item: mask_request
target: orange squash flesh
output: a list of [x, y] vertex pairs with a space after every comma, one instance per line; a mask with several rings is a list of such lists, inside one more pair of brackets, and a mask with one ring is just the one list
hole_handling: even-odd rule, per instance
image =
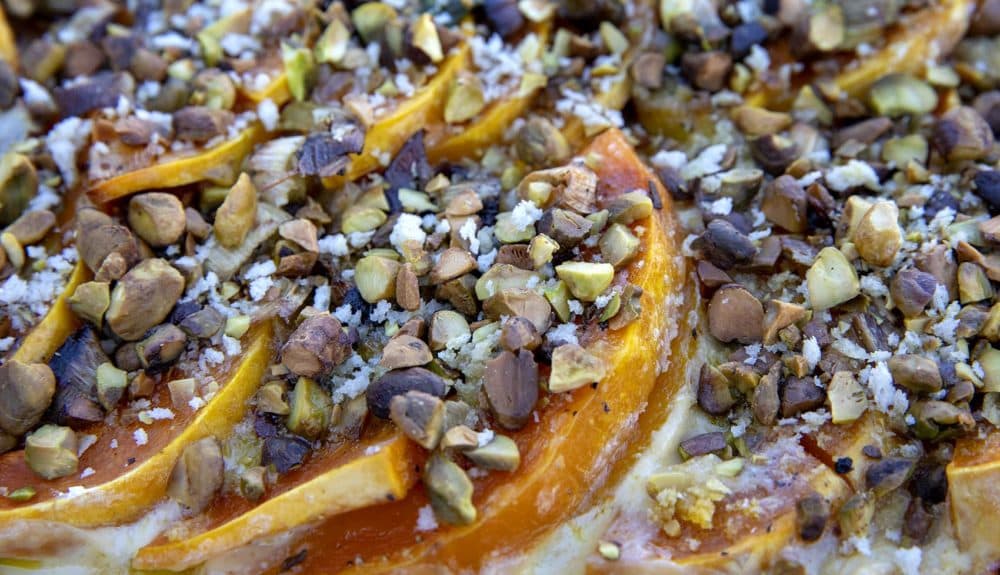
[[[76, 526], [92, 526], [126, 522], [141, 515], [164, 496], [168, 480], [175, 461], [187, 445], [209, 435], [223, 438], [241, 420], [247, 403], [256, 391], [273, 357], [273, 328], [269, 321], [255, 327], [243, 338], [245, 350], [239, 362], [216, 376], [217, 380], [225, 383], [216, 395], [198, 411], [174, 409], [175, 419], [157, 421], [147, 426], [140, 426], [137, 422], [111, 427], [98, 423], [80, 433], [96, 435], [98, 441], [80, 456], [78, 471], [90, 468], [95, 472], [84, 479], [77, 474], [50, 481], [41, 480], [26, 464], [23, 451], [9, 452], [0, 457], [0, 483], [11, 489], [32, 485], [37, 491], [35, 498], [24, 504], [4, 498], [0, 499], [0, 525], [19, 520], [56, 520]], [[82, 486], [88, 490], [70, 498], [57, 498], [58, 492], [65, 492], [72, 486]], [[160, 384], [157, 389], [159, 405], [170, 405], [168, 387]], [[147, 444], [136, 445], [133, 432], [141, 427], [147, 434]], [[117, 449], [111, 447], [112, 440], [117, 442]]]
[[124, 173], [94, 184], [88, 191], [89, 199], [98, 204], [104, 204], [145, 190], [173, 188], [203, 181], [208, 181], [221, 185], [228, 185], [234, 182], [239, 173], [239, 165], [265, 133], [262, 127], [255, 124], [241, 132], [237, 137], [209, 149], [183, 155], [168, 155], [158, 159], [156, 163], [147, 167]]
[[403, 500], [374, 509], [353, 511], [322, 523], [308, 533], [304, 570], [350, 565], [358, 555], [366, 562], [353, 568], [360, 572], [403, 571], [431, 564], [457, 570], [477, 570], [493, 554], [515, 553], [572, 514], [597, 493], [617, 460], [624, 454], [637, 429], [636, 421], [657, 378], [668, 321], [666, 298], [682, 288], [685, 271], [679, 252], [670, 199], [652, 173], [644, 167], [621, 133], [611, 129], [598, 137], [582, 154], [601, 159], [595, 169], [599, 177], [598, 195], [604, 202], [631, 190], [654, 188], [661, 197], [664, 207], [639, 225], [645, 226], [646, 247], [627, 273], [629, 281], [644, 288], [642, 319], [618, 331], [601, 331], [595, 325], [581, 338], [586, 346], [607, 358], [610, 373], [596, 388], [586, 387], [571, 393], [548, 396], [548, 404], [539, 406], [538, 419], [512, 435], [521, 450], [521, 467], [512, 473], [495, 472], [474, 482], [478, 520], [465, 527], [442, 526], [436, 531], [415, 534], [418, 510], [428, 504], [427, 496], [419, 485]]
[[1000, 432], [994, 430], [981, 434], [981, 438], [971, 437], [957, 441], [953, 461], [946, 467], [952, 524], [961, 549], [969, 554], [973, 559], [976, 572], [986, 572], [991, 563], [995, 563], [1000, 555], [1000, 532], [996, 527], [996, 519], [1000, 514]]
[[10, 26], [3, 6], [0, 6], [0, 58], [9, 64], [12, 68], [16, 70], [19, 64], [19, 57], [13, 32]]
[[48, 362], [67, 337], [73, 333], [80, 325], [80, 321], [74, 313], [69, 308], [68, 298], [73, 294], [77, 286], [91, 279], [91, 272], [82, 261], [78, 261], [75, 266], [62, 292], [53, 303], [49, 310], [40, 322], [27, 333], [17, 350], [13, 354], [12, 358], [25, 363]]

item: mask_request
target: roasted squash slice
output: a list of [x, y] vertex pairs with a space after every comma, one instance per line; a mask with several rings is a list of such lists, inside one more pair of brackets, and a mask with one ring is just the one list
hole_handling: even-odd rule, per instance
[[67, 300], [73, 293], [78, 285], [89, 280], [92, 274], [82, 260], [75, 265], [72, 273], [63, 290], [39, 324], [32, 328], [24, 338], [17, 350], [13, 354], [12, 358], [26, 363], [41, 362], [47, 362], [71, 333], [77, 329], [81, 323], [79, 319], [71, 310]]
[[[219, 379], [227, 381], [214, 398], [198, 411], [176, 414], [174, 419], [158, 422], [143, 429], [147, 432], [145, 443], [137, 446], [132, 434], [138, 429], [137, 423], [109, 428], [98, 425], [95, 429], [96, 443], [81, 455], [79, 469], [91, 468], [94, 473], [84, 478], [73, 475], [39, 485], [37, 476], [26, 464], [23, 451], [10, 452], [0, 457], [0, 483], [15, 488], [28, 485], [38, 486], [36, 498], [28, 504], [20, 504], [8, 499], [0, 500], [0, 526], [23, 520], [56, 520], [78, 526], [94, 526], [126, 522], [138, 517], [163, 498], [172, 468], [186, 446], [204, 437], [225, 437], [242, 418], [246, 403], [256, 391], [273, 354], [273, 329], [269, 321], [252, 329], [244, 339], [245, 351], [241, 360], [227, 373], [219, 374]], [[170, 404], [166, 386], [160, 386], [162, 403]], [[81, 486], [85, 489], [75, 494], [70, 486]], [[69, 496], [57, 496], [58, 492], [68, 490]]]
[[5, 10], [0, 6], [0, 58], [7, 62], [11, 67], [16, 69], [19, 63], [18, 53], [13, 32], [8, 21]]
[[166, 157], [160, 159], [156, 164], [119, 175], [92, 185], [88, 191], [89, 198], [97, 204], [104, 204], [145, 190], [171, 188], [204, 181], [222, 185], [231, 185], [239, 174], [240, 165], [263, 135], [264, 131], [261, 126], [255, 124], [241, 132], [239, 136], [209, 149], [192, 154]]

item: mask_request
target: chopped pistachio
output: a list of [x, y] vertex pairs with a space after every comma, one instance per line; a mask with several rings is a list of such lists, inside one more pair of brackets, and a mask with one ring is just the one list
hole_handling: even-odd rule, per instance
[[555, 267], [556, 275], [566, 283], [572, 294], [581, 301], [592, 302], [608, 288], [614, 278], [614, 266], [607, 263], [575, 262], [567, 262]]
[[344, 22], [337, 18], [333, 18], [316, 43], [314, 51], [316, 61], [323, 63], [340, 64], [346, 56], [351, 34], [350, 30]]
[[128, 221], [132, 231], [152, 246], [161, 247], [175, 243], [180, 239], [186, 228], [186, 216], [183, 205], [175, 195], [161, 192], [151, 192], [133, 196], [129, 203], [128, 212]]
[[453, 247], [455, 248], [449, 248], [442, 252], [437, 262], [432, 269], [430, 275], [430, 280], [432, 284], [440, 284], [457, 278], [477, 269], [477, 262], [470, 252], [461, 248]]
[[218, 441], [212, 436], [207, 436], [187, 446], [177, 460], [170, 476], [167, 491], [168, 496], [196, 513], [205, 509], [222, 486], [224, 478], [224, 466], [222, 450]]
[[936, 108], [938, 101], [937, 94], [933, 88], [925, 82], [907, 74], [889, 74], [881, 78], [872, 85], [869, 94], [869, 99], [872, 107], [877, 114], [892, 117], [910, 114], [914, 115], [927, 114]]
[[113, 332], [126, 341], [134, 341], [142, 338], [146, 331], [163, 321], [180, 297], [184, 287], [184, 280], [180, 273], [167, 262], [157, 257], [141, 261], [120, 279], [111, 293], [110, 303], [105, 318]]
[[439, 63], [444, 57], [441, 44], [435, 23], [430, 13], [425, 12], [418, 17], [412, 25], [411, 29], [412, 41], [413, 45], [426, 55], [433, 63]]
[[937, 151], [949, 162], [955, 162], [967, 160], [976, 160], [988, 155], [993, 148], [994, 140], [993, 133], [989, 125], [975, 109], [963, 105], [950, 110], [938, 119], [935, 125], [931, 141]]
[[919, 134], [913, 134], [905, 136], [891, 139], [885, 142], [882, 149], [882, 159], [887, 162], [891, 162], [898, 167], [906, 166], [911, 161], [923, 164], [927, 161], [928, 153], [928, 143], [925, 137]]
[[867, 400], [864, 391], [851, 372], [841, 371], [835, 373], [828, 386], [828, 397], [833, 424], [841, 424], [853, 422], [863, 414], [867, 407]]
[[486, 104], [481, 82], [476, 74], [461, 75], [452, 85], [445, 104], [444, 113], [444, 120], [450, 124], [457, 124], [465, 122], [477, 116], [484, 108]]
[[398, 190], [398, 197], [400, 202], [405, 212], [412, 213], [439, 212], [438, 207], [430, 199], [429, 195], [420, 191], [403, 188]]
[[240, 247], [253, 225], [257, 211], [257, 190], [247, 173], [242, 173], [237, 181], [230, 189], [223, 202], [217, 211], [214, 226], [214, 232], [217, 239], [222, 246], [229, 248]]
[[860, 283], [854, 268], [841, 251], [833, 247], [826, 247], [820, 251], [814, 263], [806, 273], [806, 278], [810, 301], [814, 310], [823, 310], [831, 308], [852, 299], [860, 293]]
[[545, 234], [539, 234], [531, 239], [529, 246], [529, 252], [534, 267], [536, 271], [552, 261], [553, 254], [559, 250], [559, 244]]
[[395, 281], [400, 265], [397, 261], [377, 256], [366, 256], [357, 262], [355, 269], [355, 282], [363, 298], [370, 303], [391, 299], [395, 296]]
[[995, 291], [983, 268], [976, 264], [971, 262], [962, 262], [958, 268], [958, 279], [959, 299], [962, 304], [973, 303], [985, 300], [990, 299], [994, 296]]
[[451, 310], [441, 310], [434, 313], [431, 319], [429, 338], [431, 350], [439, 351], [446, 348], [450, 342], [467, 341], [472, 334], [467, 320], [462, 314]]
[[653, 213], [653, 202], [646, 192], [640, 191], [633, 191], [622, 195], [615, 199], [609, 207], [611, 221], [625, 225], [631, 224], [638, 220], [648, 217]]
[[307, 438], [314, 439], [318, 438], [326, 432], [329, 425], [332, 407], [331, 395], [314, 380], [304, 377], [299, 377], [293, 391], [291, 404], [286, 426], [292, 432]]
[[436, 448], [443, 434], [444, 412], [444, 405], [441, 399], [433, 395], [416, 390], [410, 390], [403, 394], [397, 395], [391, 398], [390, 405], [390, 418], [405, 435], [426, 449], [431, 450]]
[[482, 302], [504, 289], [513, 288], [526, 288], [530, 285], [535, 284], [541, 279], [536, 272], [521, 269], [509, 264], [495, 264], [475, 282], [475, 295]]
[[288, 415], [290, 411], [290, 407], [285, 399], [286, 387], [282, 381], [272, 381], [262, 386], [257, 394], [257, 404], [258, 410], [264, 413], [270, 413], [280, 415]]
[[[519, 131], [515, 143], [515, 148], [519, 157], [528, 164], [535, 166], [540, 166], [549, 163], [560, 163], [568, 159], [571, 153], [569, 145], [565, 137], [549, 120], [538, 117], [531, 117]], [[550, 193], [551, 185], [544, 182], [535, 182]], [[544, 205], [548, 198], [547, 192], [541, 202], [535, 202], [539, 205]], [[534, 192], [528, 190], [529, 199], [533, 199]]]
[[35, 473], [45, 479], [55, 479], [76, 473], [78, 465], [77, 446], [77, 438], [75, 432], [67, 427], [45, 424], [27, 437], [25, 441], [24, 457], [27, 464]]
[[565, 281], [560, 280], [554, 285], [544, 289], [543, 294], [552, 306], [560, 320], [567, 323], [571, 318], [571, 312], [569, 307], [570, 293]]
[[281, 54], [289, 89], [297, 101], [304, 101], [308, 95], [308, 90], [311, 83], [315, 65], [312, 51], [306, 48], [300, 47], [296, 48], [286, 43], [282, 43]]
[[614, 222], [602, 236], [599, 243], [603, 261], [612, 264], [615, 268], [619, 268], [628, 263], [636, 255], [641, 241], [633, 234], [629, 228]]
[[463, 452], [464, 456], [481, 468], [486, 469], [505, 471], [513, 471], [517, 469], [520, 463], [520, 453], [517, 444], [507, 436], [496, 434], [490, 442], [483, 446]]
[[249, 329], [251, 324], [252, 318], [248, 315], [237, 315], [227, 319], [224, 328], [224, 332], [227, 336], [238, 339], [242, 337]]
[[551, 306], [545, 298], [532, 289], [522, 288], [506, 288], [499, 291], [483, 302], [483, 310], [490, 319], [498, 319], [504, 316], [511, 317], [522, 317], [529, 320], [539, 333], [545, 333], [550, 325]]
[[984, 375], [982, 379], [982, 391], [987, 392], [1000, 392], [1000, 350], [988, 345], [988, 347], [981, 351], [977, 359], [983, 369]]
[[354, 26], [363, 40], [367, 43], [375, 41], [380, 37], [389, 23], [395, 20], [397, 16], [396, 12], [389, 4], [381, 2], [371, 2], [360, 5], [351, 12], [351, 19]]
[[913, 354], [904, 354], [892, 357], [888, 362], [888, 366], [892, 374], [894, 383], [899, 386], [915, 392], [933, 393], [941, 389], [944, 384], [937, 364], [933, 359]]
[[861, 257], [871, 265], [885, 267], [892, 263], [902, 243], [902, 236], [898, 221], [899, 211], [894, 202], [888, 201], [881, 201], [874, 204], [866, 213], [859, 223], [853, 235], [853, 241]]
[[15, 270], [19, 270], [24, 266], [26, 259], [24, 248], [14, 234], [10, 232], [4, 232], [0, 234], [0, 245], [5, 253], [7, 260]]
[[494, 234], [499, 241], [505, 244], [509, 244], [527, 242], [535, 237], [535, 226], [530, 224], [521, 228], [517, 224], [512, 221], [512, 212], [504, 212], [497, 215], [497, 219], [494, 229]]
[[110, 282], [100, 282], [92, 281], [79, 284], [67, 301], [71, 310], [80, 317], [99, 327], [103, 325], [103, 317], [110, 304]]
[[433, 509], [438, 518], [448, 523], [456, 525], [464, 525], [473, 522], [477, 516], [477, 511], [472, 502], [473, 485], [463, 470], [456, 464], [440, 454], [432, 455], [424, 469], [423, 482], [428, 491]]
[[103, 407], [108, 411], [112, 411], [118, 403], [128, 385], [128, 376], [126, 372], [117, 368], [111, 362], [104, 362], [98, 366], [95, 373], [96, 377], [96, 386], [98, 399]]
[[11, 491], [6, 497], [11, 500], [17, 502], [25, 502], [34, 498], [37, 493], [36, 488], [29, 486], [24, 486]]
[[38, 176], [34, 166], [29, 158], [16, 152], [8, 152], [0, 161], [0, 226], [12, 223], [20, 216], [37, 193], [39, 184]]
[[617, 561], [620, 557], [620, 546], [616, 543], [609, 541], [600, 541], [598, 545], [598, 551], [603, 558], [609, 561]]
[[604, 361], [577, 344], [564, 344], [555, 348], [552, 353], [551, 370], [548, 385], [550, 392], [556, 393], [570, 391], [589, 384], [601, 381], [606, 374], [607, 367]]

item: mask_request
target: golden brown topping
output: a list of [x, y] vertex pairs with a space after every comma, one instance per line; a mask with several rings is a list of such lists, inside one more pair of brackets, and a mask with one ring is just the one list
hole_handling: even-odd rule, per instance
[[761, 378], [753, 390], [751, 401], [751, 407], [755, 420], [763, 425], [771, 425], [776, 421], [778, 412], [780, 407], [779, 388], [781, 377], [781, 365], [776, 362], [769, 372]]
[[792, 233], [800, 233], [806, 230], [807, 222], [807, 198], [805, 192], [795, 179], [787, 175], [782, 175], [768, 184], [765, 189], [761, 204], [761, 210], [770, 221]]
[[405, 310], [412, 311], [419, 309], [421, 302], [419, 287], [419, 281], [412, 264], [406, 263], [401, 266], [396, 277], [395, 295], [398, 305]]
[[810, 301], [814, 310], [823, 310], [831, 308], [852, 299], [860, 293], [860, 283], [854, 267], [840, 251], [833, 247], [826, 247], [819, 252], [815, 261], [806, 274], [806, 278]]
[[902, 243], [902, 236], [898, 223], [899, 211], [894, 202], [888, 201], [882, 201], [874, 204], [865, 214], [859, 223], [853, 235], [853, 241], [859, 254], [865, 261], [874, 266], [887, 266], [892, 263]]
[[262, 386], [257, 394], [257, 407], [259, 412], [266, 413], [270, 413], [278, 415], [288, 415], [290, 411], [289, 405], [285, 398], [285, 394], [287, 390], [285, 384], [280, 381], [272, 381]]
[[763, 108], [747, 105], [742, 105], [733, 109], [732, 114], [733, 121], [742, 132], [751, 137], [773, 134], [783, 131], [791, 125], [792, 119], [789, 114], [767, 110]]
[[564, 162], [570, 157], [571, 152], [570, 147], [564, 135], [548, 119], [537, 117], [531, 117], [519, 131], [515, 143], [515, 148], [519, 157], [529, 165], [538, 166], [557, 164]]
[[430, 278], [431, 284], [440, 284], [459, 277], [468, 273], [476, 269], [477, 265], [476, 259], [467, 251], [460, 248], [449, 248], [442, 252], [438, 261], [431, 271]]

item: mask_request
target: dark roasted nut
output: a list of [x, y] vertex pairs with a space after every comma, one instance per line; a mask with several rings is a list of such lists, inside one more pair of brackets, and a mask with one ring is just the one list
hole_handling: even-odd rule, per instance
[[470, 274], [468, 274], [440, 285], [436, 291], [436, 297], [441, 300], [447, 301], [459, 312], [468, 316], [475, 316], [479, 309], [476, 295], [474, 290], [477, 282], [476, 278]]
[[163, 324], [154, 328], [147, 337], [136, 344], [136, 351], [143, 367], [155, 371], [162, 369], [175, 361], [185, 349], [187, 342], [185, 334], [177, 327], [171, 324]]
[[508, 288], [499, 290], [496, 294], [484, 301], [483, 310], [490, 319], [498, 319], [502, 316], [513, 317], [521, 317], [531, 322], [538, 333], [545, 333], [550, 325], [551, 307], [547, 299], [534, 290], [523, 288]]
[[172, 194], [157, 192], [151, 192], [133, 196], [129, 203], [128, 217], [129, 225], [134, 232], [153, 247], [162, 247], [174, 243], [179, 240], [186, 227], [186, 217], [183, 205], [177, 197]]
[[495, 263], [512, 265], [519, 268], [527, 270], [534, 270], [534, 265], [528, 244], [518, 243], [520, 244], [507, 244], [500, 246]]
[[328, 314], [317, 314], [303, 321], [291, 335], [283, 347], [281, 354], [281, 362], [294, 374], [307, 377], [321, 377], [327, 374], [351, 354], [350, 337], [344, 332], [340, 323], [336, 318]]
[[226, 320], [218, 311], [211, 307], [206, 307], [189, 314], [182, 319], [178, 325], [187, 334], [192, 337], [203, 339], [212, 338], [223, 326]]
[[[868, 119], [838, 130], [832, 142], [832, 147], [836, 149], [850, 142], [869, 145], [891, 129], [893, 125], [892, 120], [884, 117], [877, 117]], [[905, 140], [899, 139], [885, 145], [890, 148], [903, 147], [900, 143]], [[925, 152], [921, 159], [922, 162], [926, 155], [926, 141], [923, 141]], [[897, 162], [898, 166], [905, 166], [905, 162]], [[899, 158], [898, 154], [893, 157]]]
[[553, 208], [546, 211], [536, 225], [538, 232], [552, 238], [559, 246], [561, 251], [568, 251], [575, 247], [587, 237], [593, 225], [591, 221], [580, 215], [571, 211], [557, 208]]
[[812, 377], [801, 378], [797, 377], [789, 377], [781, 391], [781, 413], [783, 418], [793, 417], [801, 413], [815, 409], [823, 405], [826, 395], [824, 389], [818, 386]]
[[412, 390], [405, 394], [394, 396], [390, 403], [390, 419], [412, 440], [426, 449], [431, 450], [436, 448], [443, 434], [444, 414], [444, 404], [440, 398], [420, 391]]
[[935, 124], [931, 142], [935, 148], [947, 161], [954, 162], [966, 160], [978, 160], [989, 154], [993, 147], [994, 137], [991, 129], [984, 119], [973, 108], [961, 106], [945, 113]]
[[877, 496], [884, 495], [902, 486], [910, 478], [915, 466], [913, 460], [900, 458], [885, 458], [870, 465], [865, 474], [865, 485], [867, 489], [874, 491]]
[[707, 413], [714, 415], [722, 415], [726, 413], [735, 405], [736, 401], [728, 380], [718, 369], [706, 363], [701, 367], [697, 397], [698, 405]]
[[111, 223], [110, 218], [104, 214], [92, 209], [82, 209], [77, 216], [77, 237], [76, 246], [79, 253], [84, 262], [92, 271], [97, 272], [108, 256], [115, 253], [119, 254], [127, 268], [139, 260], [138, 246], [131, 232], [127, 227]]
[[11, 435], [20, 436], [37, 424], [51, 403], [55, 394], [56, 382], [53, 372], [48, 365], [41, 363], [23, 363], [15, 359], [8, 359], [0, 368], [0, 429]]
[[398, 335], [389, 340], [383, 350], [383, 354], [379, 364], [383, 367], [390, 370], [426, 365], [434, 359], [430, 349], [424, 341], [409, 335]]
[[303, 438], [291, 435], [276, 435], [264, 438], [261, 461], [263, 466], [273, 466], [278, 473], [284, 473], [300, 465], [306, 458], [311, 448], [311, 443]]
[[793, 233], [800, 233], [805, 231], [807, 223], [807, 200], [805, 192], [795, 179], [787, 175], [782, 175], [766, 186], [761, 204], [761, 210], [770, 221]]
[[369, 386], [366, 392], [367, 405], [370, 412], [377, 417], [384, 419], [389, 417], [391, 399], [398, 395], [402, 395], [411, 390], [421, 391], [437, 397], [443, 397], [446, 391], [445, 381], [432, 372], [420, 367], [413, 367], [405, 369], [390, 371]]
[[637, 56], [631, 67], [631, 75], [638, 85], [654, 90], [661, 88], [663, 84], [663, 72], [666, 65], [666, 58], [662, 52], [643, 52]]
[[743, 287], [737, 284], [729, 284], [718, 289], [713, 296], [708, 306], [709, 331], [717, 339], [726, 343], [736, 341], [747, 344], [761, 341], [763, 333], [764, 314], [763, 307], [758, 299]]
[[503, 348], [512, 352], [516, 352], [521, 349], [526, 349], [533, 352], [542, 343], [541, 336], [534, 323], [526, 318], [517, 316], [506, 319], [503, 324], [501, 334], [500, 343]]
[[681, 65], [686, 76], [694, 86], [700, 89], [712, 92], [718, 91], [725, 87], [727, 78], [732, 67], [732, 57], [727, 53], [720, 51], [709, 51], [707, 52], [685, 52], [682, 58]]
[[13, 106], [20, 91], [19, 81], [16, 73], [6, 61], [0, 63], [0, 109], [6, 110]]
[[906, 354], [894, 356], [889, 361], [889, 369], [892, 373], [893, 383], [915, 392], [932, 393], [941, 389], [942, 384], [940, 371], [934, 360], [917, 355]]
[[933, 275], [913, 268], [906, 268], [896, 273], [890, 285], [890, 291], [894, 303], [906, 317], [918, 317], [931, 301], [938, 282]]
[[800, 537], [804, 541], [810, 542], [818, 540], [822, 535], [829, 517], [830, 511], [828, 502], [818, 493], [813, 493], [798, 500], [796, 504], [796, 521], [797, 531]]
[[750, 148], [754, 160], [768, 173], [776, 176], [782, 174], [785, 170], [800, 154], [798, 146], [793, 140], [774, 134], [759, 137], [751, 141]]
[[332, 400], [329, 392], [312, 379], [307, 377], [299, 377], [293, 390], [290, 408], [286, 424], [289, 430], [297, 435], [310, 439], [317, 439], [324, 435], [330, 424], [332, 405]]
[[689, 438], [680, 442], [679, 447], [680, 456], [684, 459], [714, 453], [719, 453], [725, 451], [728, 446], [724, 432], [709, 432]]
[[746, 235], [742, 234], [732, 223], [722, 219], [713, 219], [708, 225], [706, 230], [694, 243], [692, 247], [701, 250], [705, 257], [722, 270], [728, 270], [737, 265], [746, 264], [751, 261], [758, 250]]
[[499, 424], [506, 429], [516, 430], [522, 428], [528, 421], [538, 399], [538, 367], [530, 351], [521, 348], [516, 354], [510, 351], [504, 351], [495, 358], [486, 363], [483, 386], [491, 412]]
[[214, 437], [208, 436], [188, 445], [177, 460], [171, 473], [167, 489], [167, 495], [194, 513], [204, 510], [222, 487], [224, 465], [221, 447]]
[[184, 290], [184, 280], [180, 273], [164, 260], [157, 258], [152, 258], [140, 262], [120, 279], [111, 294], [111, 300], [105, 318], [111, 329], [120, 337], [128, 341], [134, 341], [140, 339], [148, 329], [160, 323], [167, 317]]
[[101, 72], [93, 76], [57, 87], [53, 91], [53, 97], [58, 105], [61, 117], [86, 116], [89, 112], [103, 108], [114, 108], [118, 103], [120, 97], [130, 95], [134, 87], [134, 81], [129, 74], [119, 73]]
[[697, 272], [700, 280], [708, 289], [713, 289], [725, 284], [732, 283], [731, 276], [710, 262], [702, 260], [697, 262]]
[[197, 143], [203, 143], [217, 136], [223, 135], [234, 120], [233, 114], [227, 110], [214, 109], [202, 106], [186, 106], [173, 114], [173, 127], [176, 137], [181, 140], [191, 141]]
[[914, 257], [914, 264], [918, 269], [934, 276], [937, 281], [948, 289], [950, 299], [954, 299], [957, 295], [957, 264], [950, 248], [945, 245], [938, 244], [926, 251], [921, 252]]

